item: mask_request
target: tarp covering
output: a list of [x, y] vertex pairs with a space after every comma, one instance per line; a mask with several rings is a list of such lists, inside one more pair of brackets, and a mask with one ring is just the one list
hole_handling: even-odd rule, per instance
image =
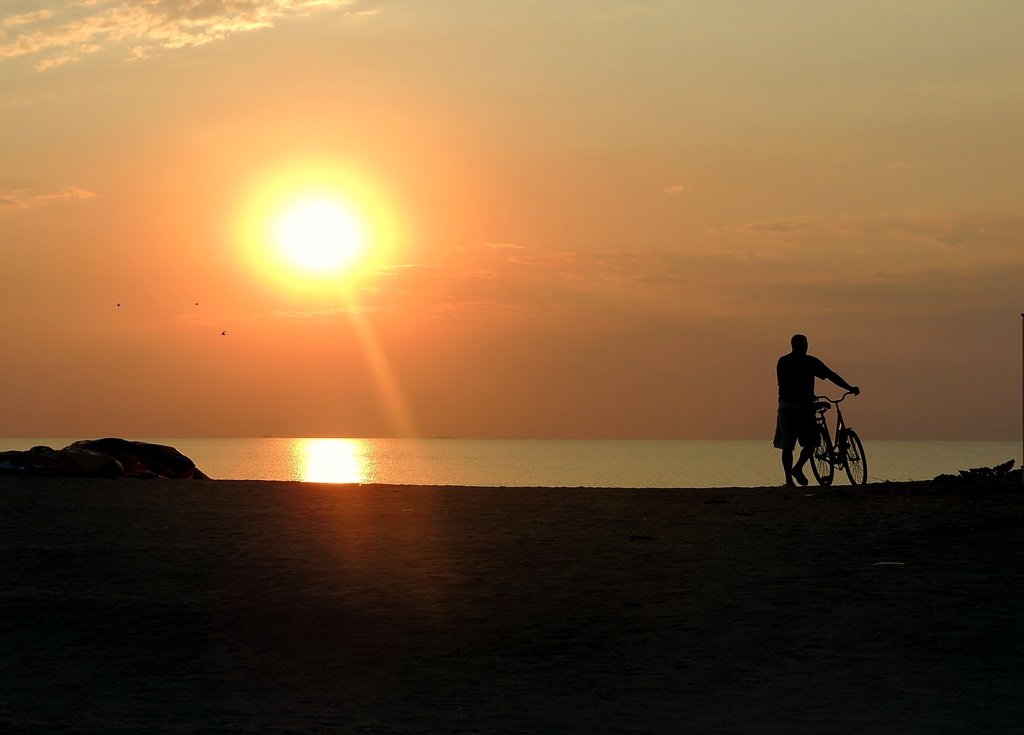
[[184, 479], [207, 479], [206, 475], [196, 467], [193, 461], [173, 447], [158, 444], [115, 438], [105, 438], [93, 440], [79, 440], [59, 450], [44, 446], [37, 446], [25, 451], [0, 451], [0, 472], [10, 474], [29, 474], [80, 477], [134, 477]]

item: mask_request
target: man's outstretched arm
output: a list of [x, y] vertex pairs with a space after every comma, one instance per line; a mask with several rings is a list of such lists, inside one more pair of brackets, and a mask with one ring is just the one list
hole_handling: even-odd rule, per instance
[[829, 369], [828, 374], [824, 377], [832, 382], [848, 391], [852, 392], [855, 395], [859, 395], [860, 391], [859, 387], [853, 386], [851, 385], [839, 375]]

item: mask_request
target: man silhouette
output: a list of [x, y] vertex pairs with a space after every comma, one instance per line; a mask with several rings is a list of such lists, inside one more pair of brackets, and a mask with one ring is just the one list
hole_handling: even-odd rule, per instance
[[[801, 485], [808, 485], [808, 480], [801, 469], [810, 458], [817, 441], [817, 431], [814, 413], [815, 378], [826, 379], [856, 395], [860, 393], [859, 388], [849, 384], [817, 358], [807, 354], [808, 340], [803, 334], [796, 334], [791, 339], [792, 352], [780, 357], [777, 363], [777, 375], [779, 394], [779, 404], [774, 446], [782, 451], [782, 462], [787, 486], [793, 487], [795, 481]], [[801, 445], [801, 451], [797, 463], [793, 465], [793, 452], [798, 439]]]

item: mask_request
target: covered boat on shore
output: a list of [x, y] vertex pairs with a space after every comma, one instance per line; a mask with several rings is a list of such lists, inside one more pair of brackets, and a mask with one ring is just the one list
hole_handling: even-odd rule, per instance
[[76, 441], [61, 449], [56, 449], [46, 446], [38, 446], [22, 451], [17, 450], [0, 452], [0, 473], [52, 476], [124, 478], [209, 479], [192, 460], [173, 447], [159, 444], [115, 438], [100, 439]]

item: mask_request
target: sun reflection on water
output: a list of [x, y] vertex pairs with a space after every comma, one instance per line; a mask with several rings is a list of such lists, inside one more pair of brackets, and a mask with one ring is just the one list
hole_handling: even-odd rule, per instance
[[298, 440], [293, 450], [298, 461], [301, 480], [305, 482], [334, 483], [364, 483], [369, 473], [369, 461], [367, 447], [363, 441], [355, 439], [317, 438]]

